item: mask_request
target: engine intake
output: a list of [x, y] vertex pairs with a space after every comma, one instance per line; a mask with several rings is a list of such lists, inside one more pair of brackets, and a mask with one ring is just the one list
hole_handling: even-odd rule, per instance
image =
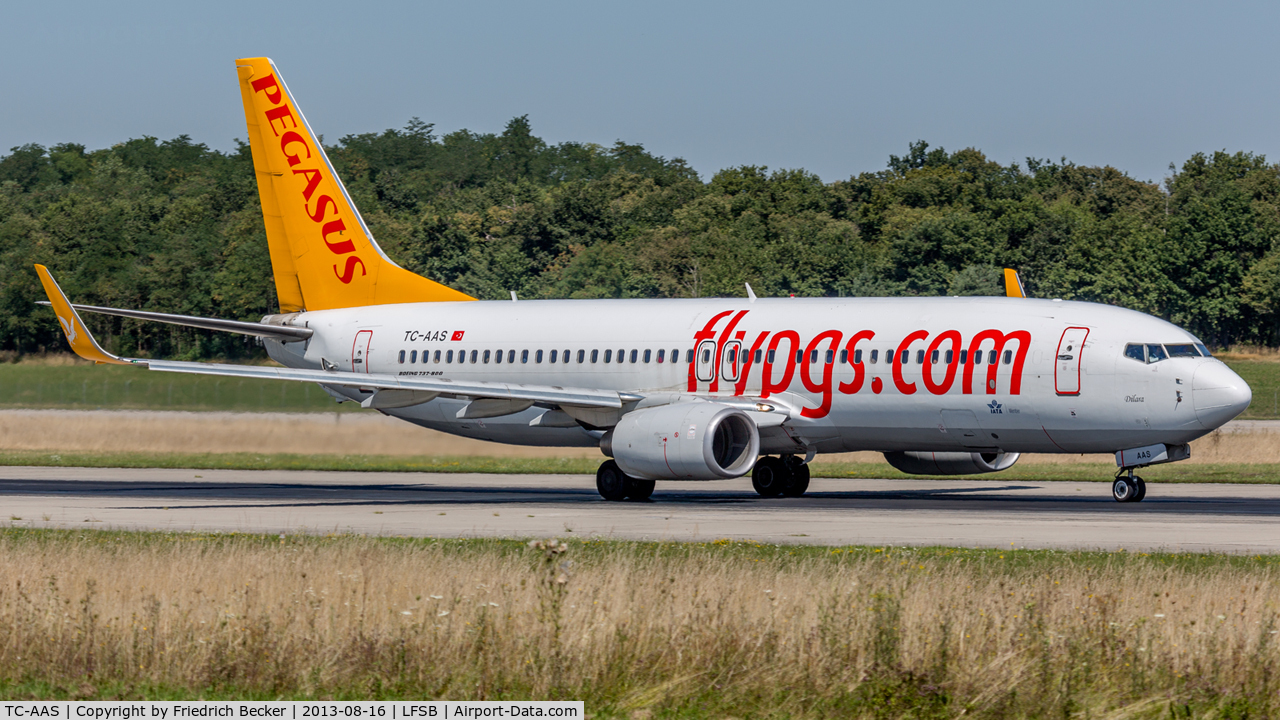
[[721, 404], [708, 402], [681, 402], [668, 405], [638, 409], [624, 415], [618, 423], [601, 441], [601, 450], [615, 459], [619, 467], [630, 476], [649, 480], [666, 479], [710, 480], [738, 477], [751, 470], [759, 453], [759, 435], [756, 425], [744, 411]]
[[895, 468], [905, 473], [928, 475], [960, 475], [990, 473], [1005, 470], [1012, 466], [1019, 457], [1019, 453], [1005, 453], [925, 452], [908, 451], [884, 453], [885, 459]]

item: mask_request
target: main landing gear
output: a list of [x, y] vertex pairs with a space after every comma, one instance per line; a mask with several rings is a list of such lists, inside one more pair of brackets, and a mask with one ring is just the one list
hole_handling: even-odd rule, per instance
[[1117, 502], [1141, 502], [1146, 495], [1146, 486], [1144, 480], [1140, 477], [1135, 475], [1133, 468], [1128, 468], [1126, 477], [1124, 469], [1116, 477], [1112, 485], [1113, 497]]
[[799, 497], [805, 493], [810, 483], [810, 468], [794, 455], [786, 455], [781, 457], [764, 456], [757, 461], [752, 473], [752, 484], [757, 493], [764, 497]]
[[608, 460], [598, 468], [596, 481], [599, 494], [607, 501], [620, 501], [628, 499], [635, 501], [644, 501], [649, 499], [655, 487], [655, 482], [651, 480], [643, 480], [626, 475], [620, 468], [614, 460]]

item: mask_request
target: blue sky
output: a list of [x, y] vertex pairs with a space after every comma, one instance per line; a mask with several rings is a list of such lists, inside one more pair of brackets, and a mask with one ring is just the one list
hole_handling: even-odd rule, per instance
[[1194, 152], [1250, 150], [1280, 162], [1280, 95], [1276, 91], [1280, 3], [1099, 2], [842, 2], [456, 2], [139, 2], [111, 4], [51, 0], [5, 7], [0, 152], [22, 143], [80, 142], [94, 149], [144, 134], [166, 139], [184, 133], [215, 148], [228, 149], [245, 134], [233, 59], [266, 54], [274, 59], [313, 127], [328, 138], [401, 126], [414, 115], [446, 131], [499, 132], [510, 117], [528, 113], [535, 133], [549, 141], [638, 142], [658, 155], [683, 157], [707, 179], [719, 169], [745, 164], [807, 169], [830, 181], [884, 168], [890, 154], [901, 154], [918, 138], [951, 150], [974, 146], [999, 162], [1021, 161], [1028, 156], [1116, 167], [1141, 180], [1160, 180]]

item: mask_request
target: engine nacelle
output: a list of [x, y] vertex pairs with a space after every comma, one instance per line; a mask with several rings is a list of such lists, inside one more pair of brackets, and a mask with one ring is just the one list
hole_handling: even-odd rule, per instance
[[601, 447], [605, 454], [614, 458], [620, 468], [630, 476], [650, 480], [665, 479], [710, 480], [738, 477], [751, 470], [759, 453], [759, 434], [754, 421], [742, 410], [717, 403], [694, 401], [639, 409], [625, 414], [613, 429], [601, 439]]
[[895, 468], [905, 473], [928, 475], [961, 475], [997, 472], [1007, 469], [1013, 465], [1019, 457], [1019, 453], [1010, 453], [922, 452], [910, 451], [884, 453], [885, 459]]

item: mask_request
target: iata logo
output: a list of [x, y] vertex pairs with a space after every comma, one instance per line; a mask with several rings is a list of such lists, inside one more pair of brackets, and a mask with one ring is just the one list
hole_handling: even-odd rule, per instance
[[994, 400], [988, 404], [991, 414], [1002, 414], [1002, 405], [998, 401]]
[[[297, 131], [300, 126], [288, 104], [280, 105], [284, 100], [282, 89], [274, 74], [250, 82], [254, 92], [263, 94], [274, 107], [263, 113], [267, 126], [279, 140], [279, 146], [294, 177], [305, 180], [305, 186], [301, 192], [305, 214], [315, 223], [320, 225], [321, 239], [332, 254], [346, 256], [341, 273], [337, 264], [333, 265], [334, 275], [344, 284], [352, 283], [357, 265], [362, 276], [367, 274], [363, 261], [355, 254], [356, 248], [353, 240], [341, 238], [346, 229], [344, 220], [340, 215], [340, 204], [331, 195], [321, 192], [312, 209], [311, 200], [325, 177], [320, 169], [298, 168], [304, 159], [311, 161], [313, 153], [303, 135]], [[334, 242], [328, 238], [335, 234], [340, 238]]]

